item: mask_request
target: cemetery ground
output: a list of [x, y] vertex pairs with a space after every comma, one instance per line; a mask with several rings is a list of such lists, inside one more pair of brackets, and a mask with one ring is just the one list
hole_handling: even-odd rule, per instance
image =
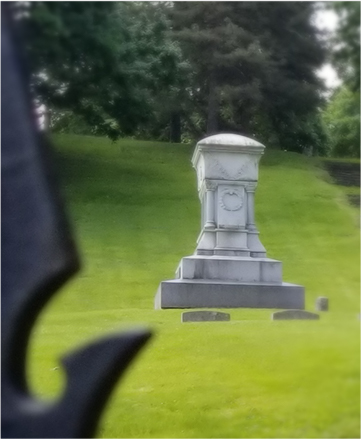
[[113, 143], [106, 139], [82, 136], [55, 135], [56, 159], [64, 194], [83, 262], [82, 271], [61, 290], [44, 311], [35, 329], [30, 348], [29, 375], [31, 388], [42, 398], [57, 398], [65, 379], [58, 358], [68, 351], [108, 332], [146, 325], [154, 330], [154, 337], [138, 357], [115, 391], [102, 421], [98, 436], [108, 438], [141, 437], [340, 438], [359, 438], [359, 231], [358, 208], [349, 205], [345, 191], [333, 184], [318, 160], [288, 152], [267, 150], [261, 161], [259, 184], [256, 194], [256, 222], [269, 257], [282, 260], [284, 281], [304, 285], [306, 289], [306, 310], [313, 311], [316, 297], [327, 296], [330, 302], [330, 311], [322, 313], [319, 321], [271, 321], [272, 310], [242, 309], [220, 310], [231, 313], [231, 322], [181, 323], [181, 310], [153, 310], [153, 299], [160, 281], [174, 278], [174, 272], [181, 258], [193, 253], [199, 231], [200, 206], [197, 196], [196, 177], [190, 163], [193, 146], [123, 140]]

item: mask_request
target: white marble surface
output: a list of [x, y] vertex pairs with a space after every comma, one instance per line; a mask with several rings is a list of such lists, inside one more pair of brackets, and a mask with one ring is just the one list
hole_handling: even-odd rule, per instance
[[276, 260], [265, 258], [239, 257], [235, 256], [208, 256], [192, 255], [182, 259], [177, 270], [176, 274], [179, 279], [199, 279], [220, 280], [237, 282], [253, 282], [282, 283], [282, 263]]
[[232, 134], [218, 134], [201, 140], [197, 144], [192, 160], [197, 173], [198, 191], [202, 206], [202, 230], [198, 241], [197, 250], [198, 254], [227, 254], [232, 255], [262, 257], [266, 256], [266, 251], [260, 241], [254, 219], [254, 194], [258, 179], [258, 164], [265, 147], [261, 143], [243, 136]]
[[176, 279], [161, 282], [155, 300], [155, 308], [233, 308], [242, 307], [259, 308], [304, 309], [304, 287], [282, 282], [282, 262], [266, 258], [266, 250], [260, 240], [255, 221], [255, 195], [258, 179], [258, 165], [265, 147], [256, 140], [233, 134], [219, 134], [201, 140], [196, 146], [192, 161], [197, 173], [198, 191], [202, 209], [201, 222], [201, 230], [199, 235], [195, 254], [182, 259], [176, 272]]

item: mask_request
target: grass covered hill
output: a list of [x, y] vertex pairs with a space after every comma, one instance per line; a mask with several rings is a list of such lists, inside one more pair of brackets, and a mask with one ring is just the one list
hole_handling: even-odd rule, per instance
[[102, 422], [98, 437], [240, 437], [244, 438], [315, 437], [359, 437], [359, 248], [358, 211], [348, 204], [346, 194], [331, 182], [317, 160], [288, 152], [267, 150], [261, 161], [259, 185], [256, 194], [256, 221], [269, 257], [283, 260], [284, 281], [305, 285], [306, 289], [306, 309], [313, 311], [316, 296], [327, 296], [330, 301], [330, 312], [321, 314], [321, 321], [300, 321], [274, 322], [270, 320], [271, 310], [231, 309], [231, 323], [180, 324], [181, 310], [153, 310], [153, 299], [160, 281], [173, 278], [178, 263], [182, 257], [193, 253], [200, 223], [200, 207], [197, 195], [195, 173], [190, 164], [193, 146], [124, 140], [113, 143], [106, 139], [82, 136], [60, 135], [54, 137], [57, 164], [65, 198], [83, 261], [83, 269], [53, 300], [42, 315], [33, 337], [29, 365], [31, 387], [43, 398], [55, 398], [65, 381], [61, 369], [56, 369], [58, 358], [67, 351], [107, 332], [142, 324], [154, 328], [155, 336], [116, 391]]

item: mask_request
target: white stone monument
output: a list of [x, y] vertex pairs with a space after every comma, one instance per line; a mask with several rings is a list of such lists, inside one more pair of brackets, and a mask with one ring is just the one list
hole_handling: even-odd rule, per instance
[[176, 279], [161, 282], [155, 300], [155, 308], [200, 308], [225, 307], [234, 308], [239, 307], [264, 308], [304, 309], [304, 287], [282, 282], [282, 262], [266, 258], [266, 251], [259, 238], [259, 233], [255, 224], [254, 203], [254, 196], [258, 180], [258, 164], [265, 147], [257, 141], [236, 134], [218, 134], [204, 139], [198, 142], [192, 159], [192, 163], [197, 172], [198, 190], [202, 208], [201, 229], [195, 254], [182, 259], [176, 272]]

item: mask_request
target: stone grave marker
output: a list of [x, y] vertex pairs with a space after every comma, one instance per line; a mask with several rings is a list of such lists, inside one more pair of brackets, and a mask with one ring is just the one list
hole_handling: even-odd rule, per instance
[[272, 314], [272, 320], [319, 320], [319, 315], [314, 313], [302, 310], [297, 310], [292, 309], [288, 310], [285, 310], [276, 312]]
[[258, 180], [258, 164], [265, 147], [256, 140], [233, 134], [218, 134], [199, 141], [193, 154], [192, 163], [197, 172], [198, 192], [201, 204], [201, 231], [197, 241], [195, 253], [182, 259], [176, 271], [176, 279], [161, 282], [155, 300], [155, 308], [236, 308], [240, 307], [259, 308], [304, 309], [304, 286], [282, 282], [282, 261], [267, 258], [265, 248], [261, 243], [255, 221], [254, 199]]
[[329, 309], [329, 301], [327, 297], [319, 297], [316, 299], [315, 306], [316, 311], [328, 311]]
[[199, 311], [191, 311], [182, 313], [181, 320], [183, 322], [193, 322], [214, 321], [230, 321], [230, 314], [228, 313], [213, 311], [208, 311], [203, 310]]

